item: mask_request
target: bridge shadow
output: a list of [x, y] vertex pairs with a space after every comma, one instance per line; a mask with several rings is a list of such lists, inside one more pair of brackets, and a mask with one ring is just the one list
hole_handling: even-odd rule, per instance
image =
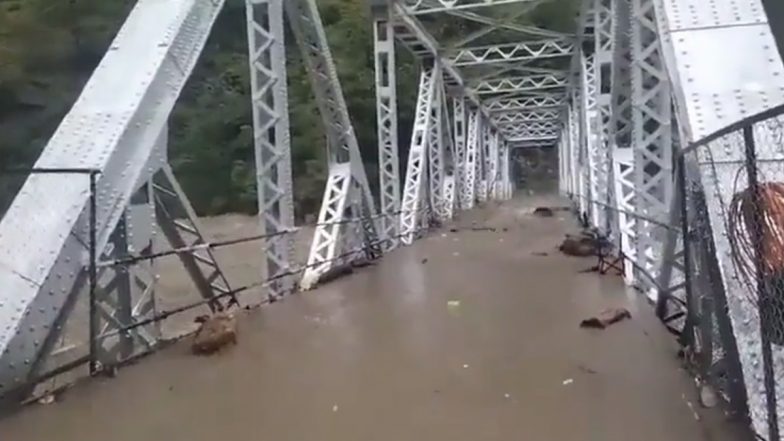
[[[2, 439], [31, 441], [276, 439], [281, 440], [540, 440], [745, 440], [742, 427], [724, 421], [719, 409], [700, 409], [692, 378], [678, 366], [673, 338], [666, 333], [641, 295], [627, 291], [619, 277], [579, 273], [596, 262], [559, 255], [555, 247], [565, 232], [576, 229], [576, 222], [564, 211], [551, 218], [535, 218], [530, 214], [532, 203], [562, 203], [554, 199], [525, 197], [461, 214], [462, 218], [412, 245], [392, 252], [377, 265], [241, 317], [238, 345], [214, 357], [195, 358], [184, 341], [121, 371], [115, 379], [95, 379], [73, 387], [55, 404], [32, 406], [0, 422]], [[578, 328], [579, 321], [609, 306], [624, 306], [632, 312], [632, 319], [598, 332]]]

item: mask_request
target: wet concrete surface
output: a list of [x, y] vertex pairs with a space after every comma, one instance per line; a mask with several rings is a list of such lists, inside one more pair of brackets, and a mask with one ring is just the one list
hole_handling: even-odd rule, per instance
[[[576, 230], [568, 213], [545, 219], [530, 216], [530, 197], [464, 214], [457, 233], [446, 227], [410, 246], [393, 251], [375, 266], [269, 306], [241, 314], [238, 345], [212, 357], [193, 357], [186, 340], [119, 371], [117, 378], [89, 380], [67, 391], [52, 405], [34, 405], [0, 421], [0, 439], [32, 441], [153, 440], [452, 440], [619, 440], [745, 440], [742, 427], [726, 422], [719, 410], [699, 408], [693, 380], [679, 366], [672, 336], [665, 332], [641, 294], [627, 291], [619, 277], [577, 273], [596, 262], [559, 255], [555, 248], [565, 231]], [[602, 331], [579, 329], [579, 321], [609, 306], [625, 306], [633, 318]], [[497, 231], [470, 231], [470, 225], [498, 227]]]

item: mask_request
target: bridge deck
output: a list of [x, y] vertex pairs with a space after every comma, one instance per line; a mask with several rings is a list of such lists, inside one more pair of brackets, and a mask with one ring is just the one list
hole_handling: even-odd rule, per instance
[[[553, 248], [572, 224], [571, 219], [535, 219], [526, 214], [521, 201], [517, 200], [464, 215], [463, 224], [471, 222], [509, 228], [507, 232], [467, 231], [436, 233], [410, 247], [395, 251], [379, 265], [242, 317], [239, 346], [213, 358], [193, 358], [185, 344], [177, 345], [121, 371], [115, 379], [89, 381], [70, 390], [55, 405], [31, 407], [0, 422], [1, 438], [11, 440], [242, 440], [485, 440], [732, 440], [741, 439], [740, 429], [724, 421], [717, 410], [699, 409], [692, 380], [678, 366], [671, 336], [667, 335], [639, 294], [627, 293], [618, 277], [577, 273], [594, 262], [558, 255]], [[634, 318], [598, 333], [577, 328], [580, 319], [616, 304], [628, 307]], [[449, 300], [459, 300], [459, 307], [448, 308]], [[538, 251], [549, 251], [549, 256], [531, 255]]]

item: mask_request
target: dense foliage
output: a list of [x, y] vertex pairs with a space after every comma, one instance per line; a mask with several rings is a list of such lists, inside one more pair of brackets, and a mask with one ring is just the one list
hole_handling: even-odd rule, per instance
[[[30, 166], [73, 102], [133, 4], [134, 0], [0, 0], [0, 167]], [[212, 32], [207, 48], [175, 109], [170, 125], [170, 160], [188, 195], [199, 213], [212, 214], [232, 211], [253, 212], [256, 208], [244, 1], [227, 0], [226, 6]], [[371, 25], [365, 0], [319, 0], [319, 6], [370, 180], [377, 183], [377, 160]], [[323, 132], [307, 78], [292, 37], [288, 34], [289, 92], [296, 212], [299, 217], [317, 210], [326, 177]], [[416, 65], [406, 51], [399, 51], [397, 76], [399, 100], [401, 154], [406, 152], [416, 90]], [[557, 28], [567, 26], [572, 17], [557, 7], [546, 4], [535, 12], [543, 18], [532, 21]], [[0, 210], [9, 202], [22, 179], [2, 176], [0, 180]], [[457, 34], [464, 31], [447, 21], [444, 26]]]

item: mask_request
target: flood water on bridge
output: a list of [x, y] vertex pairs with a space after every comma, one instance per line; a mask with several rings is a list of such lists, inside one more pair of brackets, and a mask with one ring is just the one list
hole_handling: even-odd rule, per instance
[[[618, 276], [579, 273], [595, 261], [561, 256], [555, 248], [566, 231], [577, 229], [571, 215], [562, 212], [550, 219], [530, 216], [530, 197], [461, 214], [457, 233], [445, 228], [410, 246], [394, 251], [375, 266], [241, 317], [238, 345], [214, 357], [196, 358], [185, 341], [121, 370], [115, 379], [92, 379], [69, 390], [54, 405], [35, 405], [0, 421], [0, 436], [4, 441], [181, 440], [479, 440], [744, 440], [740, 427], [727, 422], [719, 410], [700, 408], [692, 378], [679, 367], [673, 337], [665, 332], [642, 295], [626, 290]], [[609, 306], [625, 306], [633, 318], [600, 332], [578, 328], [579, 321]], [[472, 231], [470, 225], [496, 227], [496, 231]]]

